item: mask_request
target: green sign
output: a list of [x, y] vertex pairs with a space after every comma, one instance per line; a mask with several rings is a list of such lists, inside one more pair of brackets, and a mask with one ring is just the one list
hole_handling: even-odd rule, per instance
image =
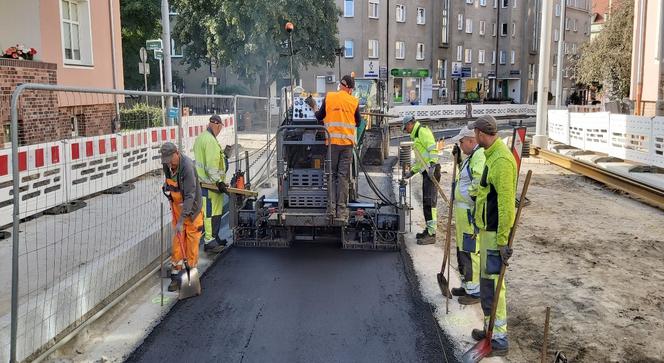
[[154, 58], [158, 60], [163, 60], [163, 51], [161, 50], [154, 50]]
[[392, 69], [391, 72], [390, 72], [392, 76], [397, 77], [412, 77], [425, 78], [429, 77], [429, 70], [427, 69]]
[[146, 49], [149, 50], [159, 50], [163, 49], [162, 42], [162, 40], [160, 39], [154, 39], [152, 40], [146, 40]]

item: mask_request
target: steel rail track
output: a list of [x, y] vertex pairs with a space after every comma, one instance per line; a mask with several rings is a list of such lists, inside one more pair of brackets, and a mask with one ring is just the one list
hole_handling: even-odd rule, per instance
[[605, 169], [595, 165], [568, 157], [554, 152], [537, 148], [533, 148], [531, 152], [547, 161], [576, 173], [580, 174], [602, 183], [610, 187], [620, 190], [638, 198], [648, 204], [664, 210], [664, 190], [652, 186]]

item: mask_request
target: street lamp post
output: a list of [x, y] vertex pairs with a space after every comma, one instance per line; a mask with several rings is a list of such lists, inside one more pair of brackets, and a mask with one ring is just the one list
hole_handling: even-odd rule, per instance
[[335, 48], [335, 53], [334, 53], [338, 58], [338, 78], [340, 81], [341, 77], [341, 57], [343, 53], [344, 49], [343, 47], [338, 47], [340, 48]]

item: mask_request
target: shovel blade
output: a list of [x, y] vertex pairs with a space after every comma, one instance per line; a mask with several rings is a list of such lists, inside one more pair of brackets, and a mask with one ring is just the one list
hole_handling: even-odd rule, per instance
[[181, 300], [200, 295], [201, 291], [200, 276], [197, 268], [193, 268], [188, 271], [182, 273], [179, 292], [179, 299]]
[[471, 349], [464, 353], [461, 359], [461, 363], [476, 363], [480, 361], [491, 353], [492, 349], [491, 342], [491, 338], [485, 338], [475, 344]]
[[442, 293], [445, 297], [447, 297], [452, 298], [452, 295], [449, 289], [449, 284], [448, 282], [442, 273], [438, 273], [437, 276], [437, 280]]

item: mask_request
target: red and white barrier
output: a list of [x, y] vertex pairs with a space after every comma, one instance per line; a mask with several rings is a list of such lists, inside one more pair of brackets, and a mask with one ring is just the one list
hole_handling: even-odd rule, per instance
[[121, 183], [118, 135], [104, 135], [92, 137], [79, 138], [65, 141], [65, 175], [67, 182], [67, 199], [72, 200], [96, 193]]

